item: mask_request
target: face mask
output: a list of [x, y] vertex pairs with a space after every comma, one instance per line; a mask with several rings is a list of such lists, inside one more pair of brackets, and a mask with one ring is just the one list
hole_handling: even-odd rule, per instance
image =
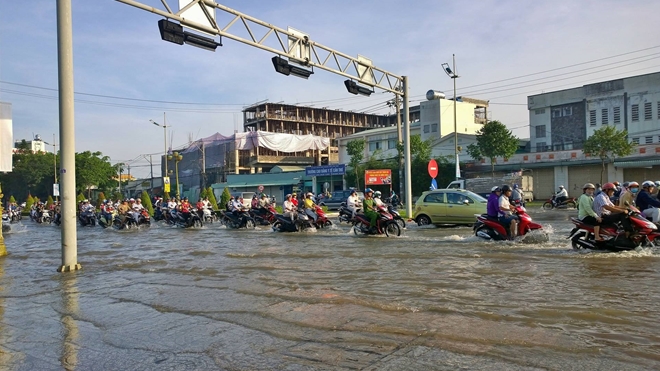
[[637, 193], [639, 189], [637, 188], [631, 188], [630, 190], [633, 194]]

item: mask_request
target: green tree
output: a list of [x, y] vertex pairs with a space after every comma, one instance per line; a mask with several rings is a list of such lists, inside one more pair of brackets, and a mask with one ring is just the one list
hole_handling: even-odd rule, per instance
[[31, 206], [33, 205], [34, 201], [33, 197], [29, 194], [28, 195], [25, 202], [26, 202], [25, 210], [30, 210]]
[[221, 196], [220, 203], [220, 204], [223, 209], [225, 206], [229, 201], [231, 197], [229, 189], [226, 187], [225, 187]]
[[206, 197], [207, 197], [207, 189], [203, 188], [202, 188], [200, 192], [199, 198], [202, 199]]
[[163, 195], [164, 200], [169, 200], [171, 197], [169, 192], [164, 192], [164, 197]]
[[10, 204], [11, 203], [15, 203], [16, 201], [13, 195], [11, 195], [9, 199]]
[[[416, 160], [427, 163], [431, 158], [432, 149], [431, 146], [431, 139], [422, 142], [421, 135], [412, 135], [410, 138], [410, 145], [411, 159]], [[404, 154], [404, 143], [397, 143], [397, 150], [401, 158]]]
[[631, 154], [634, 148], [635, 144], [627, 140], [627, 131], [623, 130], [619, 131], [613, 126], [604, 126], [597, 130], [584, 142], [583, 153], [589, 156], [601, 158], [601, 185], [604, 180], [604, 174], [606, 167], [606, 161], [613, 161], [618, 157], [623, 157]]
[[212, 187], [208, 187], [207, 192], [207, 196], [209, 199], [209, 201], [212, 206], [212, 210], [216, 211], [217, 209], [218, 211], [217, 201]]
[[146, 191], [147, 190], [143, 190], [141, 194], [141, 200], [143, 205], [148, 212], [150, 216], [154, 216], [154, 209], [152, 204], [151, 199]]
[[48, 194], [52, 191], [53, 171], [53, 153], [32, 152], [27, 144], [22, 142], [18, 144], [18, 149], [12, 156], [13, 170], [11, 172], [0, 174], [0, 181], [6, 194], [13, 194], [19, 199], [26, 199], [28, 194]]
[[355, 185], [358, 189], [360, 188], [359, 177], [359, 166], [362, 161], [364, 157], [364, 151], [366, 142], [363, 138], [358, 140], [354, 140], [347, 143], [347, 154], [350, 156], [349, 167], [351, 167], [355, 173], [356, 181]]
[[517, 150], [519, 145], [519, 141], [505, 125], [498, 121], [489, 121], [476, 133], [476, 143], [470, 144], [467, 148], [467, 152], [474, 160], [481, 160], [487, 157], [491, 162], [491, 170], [494, 177], [494, 166], [496, 162], [496, 157], [500, 156], [506, 158], [512, 156]]
[[106, 188], [111, 182], [114, 183], [113, 178], [116, 173], [116, 167], [110, 164], [108, 156], [103, 156], [101, 152], [96, 152], [84, 151], [86, 152], [76, 153], [75, 159], [76, 163], [76, 186], [79, 191], [87, 190], [88, 198], [91, 197], [91, 190], [93, 186], [100, 188]]
[[84, 194], [83, 193], [79, 193], [76, 198], [77, 203], [80, 203], [81, 202], [86, 198]]
[[113, 194], [113, 201], [118, 201], [122, 200], [122, 195], [118, 191]]
[[99, 192], [97, 199], [96, 206], [99, 210], [103, 202], [106, 198], [104, 192]]
[[50, 208], [50, 207], [54, 202], [54, 201], [51, 195], [49, 195], [47, 199], [46, 206], [46, 208]]

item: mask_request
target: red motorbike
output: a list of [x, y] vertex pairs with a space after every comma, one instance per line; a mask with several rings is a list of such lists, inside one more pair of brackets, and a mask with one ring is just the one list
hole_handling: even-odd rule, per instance
[[586, 224], [582, 221], [576, 218], [570, 218], [575, 227], [570, 233], [568, 237], [571, 241], [573, 248], [577, 250], [580, 249], [603, 250], [616, 252], [621, 251], [633, 250], [638, 247], [650, 247], [654, 245], [660, 245], [660, 234], [657, 225], [647, 220], [636, 207], [629, 205], [626, 216], [630, 223], [631, 230], [626, 232], [620, 225], [601, 225], [599, 233], [604, 241], [595, 241], [594, 226]]
[[256, 223], [263, 225], [269, 225], [275, 223], [277, 220], [276, 216], [277, 212], [273, 205], [269, 205], [265, 208], [251, 209], [249, 213], [254, 219]]
[[556, 199], [556, 195], [552, 195], [551, 198], [546, 201], [542, 206], [543, 210], [562, 209], [568, 209], [566, 208], [575, 209], [576, 207], [576, 198], [568, 198], [560, 203]]
[[377, 208], [378, 217], [375, 228], [370, 228], [370, 219], [365, 214], [357, 213], [353, 221], [353, 229], [355, 234], [358, 235], [359, 233], [373, 235], [379, 235], [384, 234], [389, 237], [392, 236], [401, 236], [401, 228], [395, 219], [393, 215], [389, 213], [386, 206], [382, 205]]
[[[488, 240], [496, 240], [494, 241], [508, 240], [509, 238], [508, 228], [506, 228], [495, 218], [488, 217], [485, 213], [477, 216], [477, 220], [473, 227], [476, 236]], [[517, 205], [515, 208], [515, 215], [519, 217], [517, 235], [522, 237], [531, 231], [543, 231], [543, 227], [540, 224], [533, 222], [531, 216], [526, 213], [526, 209], [522, 205]], [[547, 239], [547, 235], [543, 236]]]
[[315, 223], [313, 224], [318, 228], [322, 228], [329, 227], [333, 224], [332, 223], [327, 217], [325, 213], [321, 207], [317, 205], [313, 205], [315, 206], [315, 211], [317, 215], [317, 219]]

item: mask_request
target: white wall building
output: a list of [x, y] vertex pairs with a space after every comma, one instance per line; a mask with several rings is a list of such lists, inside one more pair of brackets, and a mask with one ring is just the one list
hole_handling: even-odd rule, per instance
[[[411, 124], [411, 136], [420, 135], [422, 140], [432, 140], [432, 157], [449, 156], [453, 159], [454, 151], [454, 101], [445, 99], [444, 95], [440, 93], [430, 95], [433, 99], [422, 102], [419, 106], [420, 120]], [[347, 163], [351, 160], [346, 151], [347, 142], [358, 139], [364, 139], [366, 143], [364, 157], [364, 161], [368, 160], [375, 152], [380, 159], [392, 158], [397, 155], [396, 145], [398, 140], [397, 130], [396, 126], [368, 130], [343, 137], [337, 139], [339, 150], [339, 163]], [[475, 134], [487, 121], [486, 117], [487, 101], [459, 97], [456, 103], [458, 144], [462, 148], [463, 160], [468, 160], [465, 149], [470, 144], [475, 142]]]
[[528, 96], [528, 105], [530, 121], [530, 142], [532, 152], [536, 152], [581, 149], [585, 140], [592, 135], [594, 131], [606, 125], [613, 125], [620, 130], [624, 129], [628, 131], [629, 139], [638, 144], [649, 144], [660, 143], [660, 72], [585, 85], [581, 87]]
[[[46, 143], [41, 139], [40, 135], [37, 134], [33, 140], [30, 140], [26, 141], [29, 147], [32, 152], [46, 152]], [[20, 144], [21, 146], [21, 141], [19, 141], [14, 143], [14, 151]]]

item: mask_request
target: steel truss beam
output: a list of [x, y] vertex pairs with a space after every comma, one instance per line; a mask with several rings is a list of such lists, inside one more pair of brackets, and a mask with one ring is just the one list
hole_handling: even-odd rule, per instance
[[[179, 11], [175, 13], [165, 0], [161, 0], [165, 10], [160, 9], [132, 0], [115, 0], [179, 22], [183, 25], [197, 30], [227, 38], [240, 42], [286, 57], [302, 65], [325, 70], [357, 81], [363, 84], [384, 90], [402, 96], [403, 78], [378, 67], [366, 65], [356, 58], [340, 52], [309, 39], [306, 35], [302, 37], [287, 30], [270, 24], [210, 0], [193, 0]], [[183, 18], [181, 14], [195, 6], [199, 6], [204, 13], [211, 27]], [[215, 8], [222, 13], [231, 15], [231, 20], [222, 27], [211, 15], [206, 6]], [[294, 51], [302, 47], [310, 49], [310, 59], [302, 59], [296, 55]], [[231, 33], [232, 29], [239, 28], [242, 26], [250, 39]], [[267, 29], [265, 33], [260, 39], [253, 30], [256, 26]], [[280, 48], [274, 48], [266, 44], [274, 36]]]

